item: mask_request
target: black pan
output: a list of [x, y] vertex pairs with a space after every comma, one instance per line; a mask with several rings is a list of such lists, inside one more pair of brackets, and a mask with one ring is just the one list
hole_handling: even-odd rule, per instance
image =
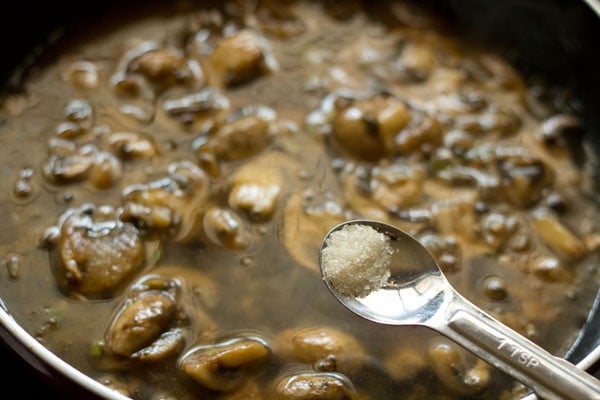
[[[420, 0], [418, 4], [427, 6], [440, 13], [466, 35], [499, 48], [526, 74], [537, 74], [557, 83], [571, 88], [582, 101], [582, 112], [586, 130], [586, 138], [594, 152], [600, 156], [600, 48], [598, 44], [600, 37], [600, 0], [440, 0]], [[0, 294], [0, 365], [4, 371], [2, 378], [2, 393], [18, 393], [18, 398], [38, 398], [43, 396], [47, 400], [71, 398], [85, 399], [102, 398], [108, 391], [101, 385], [70, 368], [47, 351], [30, 336], [26, 334], [10, 316], [10, 309], [2, 303]], [[50, 2], [11, 2], [3, 7], [0, 28], [0, 47], [2, 54], [0, 65], [0, 89], [9, 91], [17, 85], [20, 76], [35, 59], [30, 56], [70, 27], [74, 23], [83, 24], [104, 10], [109, 1], [91, 0], [75, 2], [56, 0]], [[600, 378], [600, 292], [574, 344], [567, 354], [569, 361], [582, 365]], [[147, 2], [138, 2], [142, 10]]]

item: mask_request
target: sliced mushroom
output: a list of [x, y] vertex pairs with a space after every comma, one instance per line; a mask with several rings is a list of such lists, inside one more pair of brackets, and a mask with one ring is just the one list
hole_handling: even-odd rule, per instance
[[567, 147], [581, 141], [584, 131], [583, 125], [581, 121], [577, 116], [569, 114], [557, 114], [543, 121], [535, 137], [545, 145], [551, 148], [558, 147], [569, 148]]
[[[173, 235], [176, 240], [185, 241], [196, 237], [202, 228], [202, 215], [208, 195], [208, 178], [204, 172], [192, 163], [182, 161], [169, 165], [166, 177], [145, 184], [133, 185], [124, 189], [122, 196], [126, 212], [121, 215], [122, 219], [136, 224], [140, 229]], [[149, 221], [153, 225], [148, 225]], [[162, 229], [166, 227], [166, 232]]]
[[66, 156], [52, 155], [44, 162], [43, 171], [44, 177], [52, 182], [63, 183], [68, 183], [80, 181], [86, 178], [92, 164], [92, 158], [86, 155], [75, 154]]
[[80, 99], [71, 99], [67, 104], [64, 110], [65, 117], [67, 121], [75, 124], [83, 130], [89, 130], [94, 125], [95, 119], [95, 114], [94, 110], [92, 106], [88, 101]]
[[162, 91], [176, 84], [187, 83], [202, 84], [204, 80], [203, 72], [201, 68], [195, 61], [187, 59], [183, 51], [174, 47], [161, 45], [160, 43], [153, 41], [141, 41], [130, 48], [124, 53], [119, 62], [116, 73], [113, 76], [113, 82], [116, 76], [126, 77], [133, 76], [140, 76], [153, 84], [155, 91]]
[[182, 351], [185, 344], [185, 333], [182, 325], [187, 324], [188, 318], [178, 304], [178, 298], [181, 290], [179, 281], [161, 275], [153, 274], [142, 277], [131, 287], [125, 300], [112, 319], [104, 335], [105, 348], [108, 354], [144, 362], [154, 362], [176, 357]]
[[280, 152], [271, 152], [245, 164], [236, 171], [229, 179], [229, 184], [231, 188], [228, 201], [230, 206], [245, 213], [252, 222], [264, 222], [270, 220], [277, 209], [284, 187], [284, 176], [287, 176], [286, 172], [293, 173], [300, 169], [300, 165], [294, 160]]
[[78, 88], [87, 89], [93, 89], [99, 86], [99, 73], [98, 68], [94, 63], [87, 61], [75, 61], [68, 66], [64, 72], [63, 78], [72, 85]]
[[310, 126], [319, 128], [332, 135], [335, 144], [350, 156], [361, 160], [374, 161], [394, 155], [410, 155], [414, 153], [429, 153], [441, 144], [443, 139], [443, 132], [441, 123], [427, 111], [420, 109], [410, 108], [401, 101], [391, 95], [379, 93], [367, 96], [344, 90], [339, 90], [324, 98], [318, 110], [310, 114], [308, 120]]
[[311, 364], [326, 363], [335, 365], [333, 370], [346, 373], [358, 371], [365, 364], [367, 352], [363, 345], [352, 335], [332, 327], [324, 326], [322, 327], [296, 328], [286, 329], [279, 333], [274, 340], [275, 349], [277, 355], [286, 359]]
[[498, 152], [497, 157], [497, 165], [501, 179], [501, 187], [504, 193], [510, 202], [516, 206], [522, 208], [528, 208], [534, 205], [542, 199], [544, 189], [548, 187], [553, 181], [552, 173], [542, 160], [536, 158], [520, 152], [509, 152]]
[[185, 345], [185, 340], [183, 331], [180, 329], [172, 329], [162, 333], [161, 335], [148, 346], [141, 349], [135, 353], [131, 354], [131, 358], [146, 362], [154, 362], [163, 360], [166, 358], [172, 358], [177, 356], [183, 349]]
[[436, 171], [436, 176], [451, 189], [456, 190], [460, 187], [476, 187], [483, 197], [487, 197], [497, 191], [500, 186], [499, 178], [494, 174], [476, 168], [459, 165], [458, 166], [444, 165], [444, 159], [435, 159], [434, 164]]
[[131, 117], [136, 121], [142, 123], [149, 123], [154, 119], [156, 110], [155, 104], [156, 94], [150, 82], [144, 76], [137, 74], [129, 74], [122, 71], [114, 74], [111, 78], [111, 82], [117, 96], [118, 101], [116, 106], [122, 114]]
[[385, 221], [390, 211], [405, 209], [417, 203], [423, 192], [423, 185], [426, 176], [423, 169], [409, 165], [391, 164], [372, 168], [364, 167], [358, 167], [343, 177], [343, 183], [344, 197], [352, 209], [366, 217]]
[[126, 222], [131, 222], [142, 231], [146, 233], [150, 232], [161, 233], [165, 232], [167, 236], [174, 236], [179, 225], [181, 217], [173, 210], [167, 206], [155, 205], [151, 204], [147, 206], [133, 201], [126, 201], [123, 207], [119, 208], [119, 219]]
[[130, 132], [114, 132], [107, 137], [107, 144], [113, 153], [117, 156], [124, 159], [137, 158], [141, 158], [150, 159], [158, 153], [158, 149], [157, 145], [152, 137], [146, 134]]
[[434, 72], [435, 68], [439, 64], [431, 47], [427, 45], [412, 41], [403, 46], [400, 56], [396, 63], [396, 67], [398, 70], [398, 78], [405, 82], [421, 82], [428, 79], [430, 75]]
[[337, 144], [351, 155], [360, 159], [374, 161], [390, 154], [396, 147], [396, 135], [408, 126], [412, 116], [405, 105], [393, 97], [379, 94], [365, 98], [349, 96], [342, 93], [336, 97], [325, 99], [322, 105], [323, 112], [329, 113], [332, 134]]
[[356, 393], [350, 381], [343, 375], [336, 373], [307, 372], [294, 375], [280, 377], [275, 384], [275, 400], [351, 400], [356, 398]]
[[339, 145], [356, 157], [369, 160], [375, 160], [385, 156], [385, 146], [379, 134], [375, 116], [371, 115], [355, 105], [347, 104], [346, 99], [336, 101], [336, 111], [332, 120], [332, 133]]
[[457, 128], [475, 134], [493, 134], [508, 135], [516, 133], [521, 126], [522, 122], [517, 113], [511, 109], [507, 108], [491, 107], [480, 114], [466, 114], [460, 115], [454, 118], [453, 125]]
[[120, 179], [122, 172], [121, 163], [111, 154], [100, 150], [93, 144], [86, 144], [79, 146], [69, 141], [59, 139], [54, 141], [50, 145], [50, 156], [44, 163], [42, 167], [43, 176], [50, 182], [60, 184], [68, 184], [87, 180], [97, 188], [102, 189], [110, 187]]
[[183, 122], [191, 122], [195, 120], [203, 121], [203, 118], [210, 117], [229, 109], [230, 104], [229, 100], [225, 96], [215, 89], [211, 87], [205, 87], [191, 93], [186, 91], [182, 94], [168, 93], [165, 97], [162, 104], [162, 108], [169, 116], [178, 118]]
[[159, 291], [147, 291], [125, 304], [112, 323], [105, 336], [106, 346], [113, 353], [125, 357], [129, 357], [154, 343], [174, 320], [177, 307], [174, 299], [166, 293]]
[[170, 277], [174, 281], [181, 281], [186, 283], [186, 285], [180, 285], [182, 288], [189, 287], [189, 291], [182, 290], [182, 295], [190, 295], [194, 300], [183, 299], [182, 305], [193, 305], [192, 310], [188, 310], [189, 317], [193, 320], [194, 312], [200, 316], [198, 326], [204, 326], [211, 330], [214, 328], [214, 323], [206, 318], [202, 313], [201, 306], [212, 310], [219, 302], [219, 286], [199, 268], [197, 268], [195, 262], [192, 262], [193, 268], [189, 265], [167, 264], [168, 265], [159, 264], [152, 270], [161, 276]]
[[219, 39], [215, 45], [214, 50], [208, 57], [209, 80], [215, 85], [233, 86], [244, 83], [268, 73], [277, 68], [276, 63], [270, 53], [265, 41], [256, 33], [249, 30], [242, 30], [230, 35]]
[[267, 221], [271, 218], [277, 207], [277, 202], [281, 189], [279, 185], [264, 185], [249, 182], [245, 183], [238, 182], [233, 188], [229, 197], [229, 204], [236, 208], [245, 211], [251, 220], [255, 222], [262, 222]]
[[60, 235], [57, 245], [58, 265], [59, 277], [65, 280], [69, 289], [90, 297], [110, 297], [142, 267], [144, 260], [144, 246], [138, 230], [131, 224], [122, 222], [116, 219], [114, 213], [105, 213], [93, 206], [87, 205], [77, 209], [70, 209], [62, 216], [59, 223]]
[[150, 50], [144, 52], [136, 58], [131, 61], [128, 66], [128, 71], [142, 74], [154, 81], [162, 81], [163, 83], [171, 83], [168, 81], [176, 81], [189, 76], [189, 71], [186, 70], [186, 61], [182, 52], [176, 49], [163, 47]]
[[251, 236], [249, 231], [246, 226], [245, 222], [232, 210], [219, 207], [213, 207], [207, 210], [203, 218], [203, 224], [204, 232], [211, 242], [233, 250], [242, 250], [247, 249], [251, 242]]
[[318, 271], [318, 252], [321, 246], [323, 238], [332, 227], [344, 221], [345, 217], [343, 208], [337, 203], [330, 200], [326, 200], [319, 204], [309, 205], [304, 202], [303, 193], [294, 193], [288, 198], [283, 211], [283, 226], [280, 233], [283, 244], [285, 248], [300, 265], [314, 271]]
[[257, 154], [268, 146], [272, 141], [274, 133], [272, 122], [275, 114], [269, 109], [259, 108], [257, 109], [246, 109], [233, 113], [225, 122], [209, 135], [207, 139], [198, 145], [197, 152], [200, 158], [211, 156], [217, 160], [228, 161], [234, 161], [243, 159]]
[[101, 151], [95, 154], [91, 168], [89, 172], [88, 181], [95, 187], [101, 189], [106, 189], [112, 187], [121, 179], [122, 173], [122, 168], [121, 163], [113, 154]]
[[405, 128], [398, 132], [393, 141], [392, 150], [395, 154], [408, 155], [414, 152], [422, 152], [429, 153], [441, 144], [443, 139], [443, 133], [442, 126], [438, 120], [433, 116], [421, 111], [412, 110], [410, 121]]
[[432, 342], [428, 350], [428, 354], [432, 367], [438, 378], [445, 388], [457, 394], [472, 396], [480, 392], [490, 384], [491, 373], [492, 367], [488, 364], [469, 353], [465, 350], [444, 340], [440, 339]]
[[94, 161], [94, 156], [97, 150], [95, 146], [89, 145], [78, 147], [72, 142], [64, 140], [55, 140], [49, 143], [50, 154], [42, 166], [42, 170], [44, 178], [53, 183], [63, 184], [77, 182], [86, 179]]
[[481, 232], [484, 241], [497, 251], [512, 238], [518, 227], [518, 221], [516, 217], [497, 212], [493, 212], [488, 214], [482, 218], [481, 225]]
[[180, 358], [179, 367], [190, 379], [206, 388], [221, 392], [230, 392], [241, 386], [251, 375], [253, 371], [267, 360], [271, 351], [264, 340], [253, 337], [241, 337], [222, 341], [213, 344], [194, 347]]

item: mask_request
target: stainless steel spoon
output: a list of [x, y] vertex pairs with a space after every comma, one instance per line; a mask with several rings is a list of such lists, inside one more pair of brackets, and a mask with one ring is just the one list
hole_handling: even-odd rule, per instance
[[[428, 327], [444, 335], [523, 384], [533, 389], [538, 396], [548, 400], [561, 399], [583, 400], [600, 399], [600, 381], [567, 361], [555, 356], [500, 322], [463, 297], [451, 286], [429, 251], [414, 237], [388, 224], [367, 220], [352, 220], [335, 226], [326, 236], [321, 249], [319, 260], [323, 279], [331, 292], [349, 310], [368, 320], [387, 325], [419, 325]], [[349, 224], [358, 224], [370, 226], [388, 237], [396, 250], [392, 258], [391, 275], [386, 284], [363, 297], [354, 297], [341, 294], [328, 281], [323, 271], [321, 254], [331, 234]]]

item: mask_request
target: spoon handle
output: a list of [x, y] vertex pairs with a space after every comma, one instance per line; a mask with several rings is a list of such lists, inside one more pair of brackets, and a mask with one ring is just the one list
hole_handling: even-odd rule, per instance
[[522, 336], [492, 317], [457, 293], [448, 310], [447, 324], [439, 329], [440, 332], [507, 374], [533, 389], [539, 396], [547, 400], [554, 400], [571, 399], [575, 400], [590, 399], [600, 399], [600, 381], [591, 375], [565, 360], [554, 356], [536, 344]]

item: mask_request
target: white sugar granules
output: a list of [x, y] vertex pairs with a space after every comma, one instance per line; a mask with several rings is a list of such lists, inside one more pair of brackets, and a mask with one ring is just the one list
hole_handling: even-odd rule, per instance
[[342, 295], [354, 297], [364, 297], [373, 291], [381, 287], [388, 279], [390, 275], [390, 264], [394, 250], [388, 237], [369, 226], [358, 224], [349, 224], [334, 232], [326, 239], [326, 244], [321, 255], [321, 263], [324, 279], [336, 290]]

